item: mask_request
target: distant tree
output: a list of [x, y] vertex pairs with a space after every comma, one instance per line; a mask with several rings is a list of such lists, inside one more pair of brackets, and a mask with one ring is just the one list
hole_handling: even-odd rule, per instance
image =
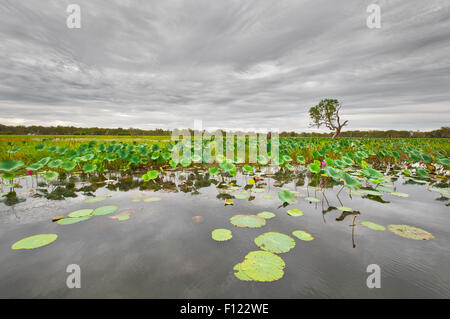
[[335, 99], [322, 99], [319, 104], [315, 106], [310, 108], [309, 113], [310, 117], [312, 121], [311, 126], [319, 127], [323, 125], [334, 132], [333, 139], [337, 138], [341, 132], [342, 128], [347, 125], [348, 121], [347, 120], [342, 123], [340, 121], [339, 112], [341, 108], [341, 104]]

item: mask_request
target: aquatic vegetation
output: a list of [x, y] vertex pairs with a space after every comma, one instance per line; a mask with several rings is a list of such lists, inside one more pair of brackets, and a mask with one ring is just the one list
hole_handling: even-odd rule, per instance
[[282, 190], [278, 192], [278, 196], [281, 201], [285, 203], [292, 204], [297, 202], [297, 201], [294, 195], [291, 191], [287, 190]]
[[283, 259], [273, 253], [266, 251], [252, 251], [246, 255], [244, 260], [241, 264], [236, 265], [234, 269], [237, 270], [236, 277], [241, 280], [248, 281], [250, 280], [264, 282], [270, 282], [278, 280], [283, 277], [284, 273], [285, 263]]
[[383, 226], [369, 221], [360, 221], [360, 223], [361, 225], [371, 229], [374, 230], [383, 231], [387, 229]]
[[97, 196], [99, 197], [95, 197], [89, 198], [83, 201], [86, 203], [94, 203], [102, 201], [107, 199], [109, 197], [107, 196]]
[[226, 229], [216, 229], [211, 232], [212, 239], [216, 240], [217, 241], [226, 241], [231, 239], [232, 237], [232, 233], [230, 230]]
[[290, 209], [286, 212], [291, 216], [297, 217], [299, 216], [303, 216], [303, 212], [300, 209], [296, 208], [292, 208], [294, 209]]
[[285, 253], [292, 249], [295, 245], [295, 241], [289, 236], [281, 233], [275, 232], [268, 232], [258, 236], [254, 240], [255, 244], [263, 250], [268, 251], [274, 253]]
[[56, 222], [60, 225], [69, 225], [73, 224], [90, 219], [93, 216], [89, 215], [85, 215], [87, 216], [75, 217], [70, 217], [61, 219]]
[[82, 209], [80, 210], [79, 210], [69, 213], [68, 216], [69, 217], [73, 218], [78, 217], [83, 217], [91, 215], [95, 211], [92, 209]]
[[266, 211], [264, 211], [259, 213], [256, 215], [265, 219], [270, 219], [276, 216], [274, 213]]
[[304, 231], [300, 230], [296, 230], [292, 232], [292, 235], [301, 240], [306, 241], [311, 241], [315, 238], [312, 235]]
[[146, 198], [145, 197], [144, 202], [153, 202], [162, 200], [162, 198], [160, 197], [148, 197], [150, 198]]
[[57, 234], [37, 234], [39, 235], [34, 235], [20, 240], [14, 243], [11, 247], [12, 250], [29, 249], [33, 249], [45, 246], [50, 244], [56, 240], [58, 236]]
[[389, 231], [393, 232], [395, 234], [405, 238], [417, 240], [427, 240], [434, 239], [434, 236], [430, 233], [422, 229], [416, 227], [405, 225], [389, 225], [388, 227]]
[[119, 207], [115, 205], [110, 205], [106, 206], [103, 206], [95, 209], [92, 213], [92, 214], [97, 216], [101, 215], [105, 215], [113, 213], [119, 209]]
[[241, 215], [236, 215], [230, 218], [230, 223], [237, 227], [258, 228], [263, 226], [266, 224], [266, 220], [260, 216], [248, 214], [249, 215], [245, 215], [239, 214]]

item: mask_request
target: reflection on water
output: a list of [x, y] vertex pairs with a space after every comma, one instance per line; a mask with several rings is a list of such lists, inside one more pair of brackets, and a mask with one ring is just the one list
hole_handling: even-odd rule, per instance
[[[386, 193], [381, 196], [351, 192], [331, 180], [311, 176], [303, 170], [292, 172], [272, 171], [268, 168], [259, 173], [255, 185], [248, 183], [250, 177], [240, 173], [236, 176], [209, 176], [206, 170], [166, 171], [159, 179], [144, 182], [141, 177], [144, 172], [110, 172], [97, 175], [60, 175], [57, 181], [47, 182], [34, 176], [25, 178], [14, 185], [3, 185], [0, 207], [0, 297], [64, 297], [221, 298], [232, 298], [385, 297], [450, 297], [450, 243], [450, 224], [448, 212], [448, 198], [410, 180], [393, 179], [393, 190], [409, 194], [409, 198], [399, 198]], [[296, 248], [280, 256], [286, 261], [285, 276], [275, 283], [240, 282], [233, 274], [233, 268], [248, 252], [259, 249], [253, 241], [256, 236], [269, 231], [291, 234], [295, 230], [305, 230], [316, 238], [310, 242], [297, 241]], [[98, 216], [76, 224], [63, 226], [51, 221], [52, 217], [64, 215], [79, 209], [100, 207], [104, 205], [119, 205], [118, 214], [131, 216], [127, 221]], [[414, 241], [397, 236], [388, 231], [374, 231], [359, 225], [363, 219], [383, 225], [404, 224], [422, 228], [432, 233], [436, 239], [428, 241]], [[10, 246], [19, 239], [38, 233], [56, 233], [59, 237], [52, 245], [28, 251], [12, 251]], [[236, 228], [228, 220], [235, 214], [256, 214], [263, 211], [270, 211], [276, 214], [264, 227], [256, 229]], [[80, 265], [82, 272], [82, 289], [68, 289], [65, 284], [67, 276], [66, 266], [74, 263]], [[382, 274], [381, 289], [367, 289], [367, 265], [380, 264]], [[224, 227], [233, 231], [233, 238], [225, 243], [211, 240], [211, 230]], [[278, 191], [283, 188], [293, 191], [298, 202], [290, 205], [279, 200]], [[305, 214], [300, 217], [289, 216], [286, 211], [298, 207]], [[105, 200], [95, 203], [84, 202], [89, 198], [108, 195]], [[160, 201], [145, 201], [154, 196], [162, 197]], [[308, 196], [318, 198], [318, 202], [307, 201]], [[226, 198], [233, 200], [233, 205], [225, 205]], [[338, 210], [343, 207], [352, 207], [352, 211]]]

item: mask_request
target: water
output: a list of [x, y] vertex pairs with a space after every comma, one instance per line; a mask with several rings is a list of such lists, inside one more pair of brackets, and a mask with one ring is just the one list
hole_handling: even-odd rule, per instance
[[[426, 185], [406, 184], [401, 180], [395, 182], [396, 191], [410, 194], [409, 198], [400, 198], [388, 194], [382, 197], [391, 203], [383, 203], [358, 196], [350, 197], [344, 190], [336, 197], [339, 187], [328, 188], [325, 194], [331, 206], [348, 206], [360, 212], [356, 219], [356, 227], [351, 227], [354, 214], [338, 221], [341, 211], [333, 210], [323, 213], [329, 205], [318, 203], [309, 203], [299, 196], [297, 204], [281, 207], [277, 195], [278, 185], [305, 194], [314, 195], [314, 189], [301, 186], [304, 181], [264, 178], [266, 193], [253, 193], [254, 200], [234, 199], [234, 206], [224, 206], [223, 195], [218, 197], [218, 187], [199, 175], [183, 180], [178, 174], [174, 177], [167, 177], [163, 189], [151, 190], [136, 178], [119, 179], [119, 174], [107, 177], [120, 180], [112, 185], [83, 183], [78, 179], [70, 186], [79, 197], [56, 200], [30, 197], [30, 189], [36, 190], [36, 181], [31, 179], [23, 182], [24, 187], [17, 190], [18, 197], [26, 200], [13, 205], [0, 204], [0, 298], [247, 298], [450, 298], [450, 223], [448, 201], [438, 201], [439, 193], [427, 191]], [[290, 235], [293, 230], [305, 230], [316, 238], [310, 242], [296, 240], [296, 245], [289, 253], [279, 254], [286, 263], [285, 276], [276, 282], [265, 283], [240, 281], [233, 274], [233, 266], [242, 261], [247, 253], [258, 249], [253, 240], [257, 235], [270, 231], [279, 232]], [[95, 216], [86, 221], [66, 226], [51, 222], [51, 218], [83, 208], [95, 208], [106, 205], [119, 205], [118, 212], [129, 211], [135, 212], [129, 220], [120, 222], [107, 216]], [[388, 231], [373, 231], [358, 224], [364, 219], [386, 226], [390, 224], [406, 224], [427, 230], [435, 236], [433, 240], [419, 241], [402, 238]], [[263, 211], [272, 211], [277, 215], [263, 227], [255, 229], [239, 228], [230, 224], [229, 219], [235, 214], [255, 214]], [[41, 233], [58, 233], [58, 239], [50, 245], [32, 250], [10, 250], [11, 245], [22, 238]], [[381, 289], [367, 289], [366, 280], [369, 275], [366, 271], [368, 264], [378, 264], [381, 268]], [[66, 266], [77, 263], [81, 269], [81, 289], [68, 289]], [[234, 232], [231, 241], [217, 242], [211, 239], [211, 230], [226, 227]], [[109, 199], [95, 203], [83, 203], [89, 193], [100, 195], [113, 194]], [[161, 201], [153, 202], [133, 201], [138, 194], [162, 197]], [[286, 210], [299, 207], [305, 216], [295, 217], [287, 215]], [[245, 185], [246, 177], [238, 174], [237, 185]], [[183, 191], [173, 192], [174, 182]], [[274, 195], [274, 199], [263, 199], [266, 194]]]

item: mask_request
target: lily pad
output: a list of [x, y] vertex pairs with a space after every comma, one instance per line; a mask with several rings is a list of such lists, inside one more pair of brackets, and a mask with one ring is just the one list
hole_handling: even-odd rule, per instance
[[264, 251], [253, 251], [246, 255], [245, 260], [239, 265], [244, 274], [253, 280], [263, 282], [268, 282], [275, 281], [283, 277], [284, 273], [285, 263], [280, 257], [270, 252]]
[[15, 171], [24, 166], [24, 164], [22, 161], [18, 161], [9, 159], [6, 159], [0, 163], [0, 171], [11, 172]]
[[212, 239], [213, 239], [217, 241], [226, 241], [232, 238], [232, 233], [230, 230], [226, 229], [216, 229], [211, 232]]
[[259, 213], [256, 215], [265, 219], [270, 219], [276, 216], [274, 213], [266, 211], [264, 211]]
[[14, 243], [11, 247], [12, 250], [29, 249], [33, 249], [41, 247], [48, 245], [56, 240], [58, 236], [57, 234], [39, 234], [22, 239]]
[[233, 196], [237, 199], [246, 199], [249, 197], [247, 195], [239, 194]]
[[243, 272], [241, 268], [241, 263], [237, 263], [233, 268], [234, 271], [235, 269], [234, 275], [239, 279], [243, 281], [252, 281], [252, 279]]
[[291, 204], [297, 202], [297, 201], [293, 193], [288, 190], [282, 190], [278, 192], [278, 196], [280, 200], [284, 203], [288, 203]]
[[283, 253], [287, 252], [292, 249], [295, 245], [295, 241], [289, 236], [281, 233], [275, 232], [267, 232], [256, 237], [254, 241], [257, 246], [266, 251], [269, 251], [273, 253]]
[[144, 202], [153, 202], [162, 200], [162, 198], [160, 197], [152, 197], [144, 199]]
[[304, 199], [310, 202], [320, 202], [320, 200], [314, 197], [305, 197]]
[[265, 189], [261, 188], [257, 188], [253, 189], [253, 192], [256, 193], [264, 193], [265, 191]]
[[102, 201], [107, 199], [109, 197], [105, 196], [98, 196], [100, 197], [95, 197], [89, 198], [83, 201], [86, 203], [93, 203]]
[[409, 195], [405, 193], [396, 192], [392, 192], [389, 194], [399, 197], [409, 197]]
[[234, 226], [241, 227], [254, 228], [258, 228], [263, 226], [266, 224], [266, 220], [263, 218], [259, 216], [250, 214], [246, 215], [240, 214], [241, 215], [236, 215], [232, 217], [231, 217], [230, 221]]
[[292, 232], [293, 236], [294, 236], [299, 239], [305, 241], [311, 241], [315, 238], [312, 235], [304, 231], [298, 230], [296, 230]]
[[68, 216], [69, 217], [71, 218], [84, 217], [88, 216], [92, 214], [94, 210], [92, 209], [81, 209], [83, 210], [79, 210], [69, 213]]
[[91, 218], [91, 215], [87, 215], [89, 216], [77, 217], [71, 217], [58, 220], [57, 223], [60, 225], [67, 225], [74, 224], [79, 222], [84, 221]]
[[275, 198], [273, 197], [275, 196], [269, 195], [265, 194], [267, 195], [262, 195], [262, 198], [271, 200]]
[[119, 207], [115, 205], [107, 205], [109, 206], [104, 206], [97, 208], [93, 211], [93, 215], [105, 215], [113, 213], [119, 209]]
[[299, 209], [295, 208], [291, 209], [290, 209], [286, 212], [291, 216], [297, 217], [299, 216], [303, 216], [303, 212]]
[[348, 212], [352, 212], [353, 210], [352, 208], [348, 207], [340, 206], [342, 207], [337, 207], [338, 210]]
[[430, 233], [422, 229], [416, 227], [405, 225], [390, 225], [389, 224], [388, 229], [395, 234], [405, 238], [417, 240], [427, 240], [434, 239], [434, 236]]
[[387, 229], [383, 226], [369, 221], [361, 221], [360, 223], [361, 225], [369, 228], [373, 230], [383, 231]]

